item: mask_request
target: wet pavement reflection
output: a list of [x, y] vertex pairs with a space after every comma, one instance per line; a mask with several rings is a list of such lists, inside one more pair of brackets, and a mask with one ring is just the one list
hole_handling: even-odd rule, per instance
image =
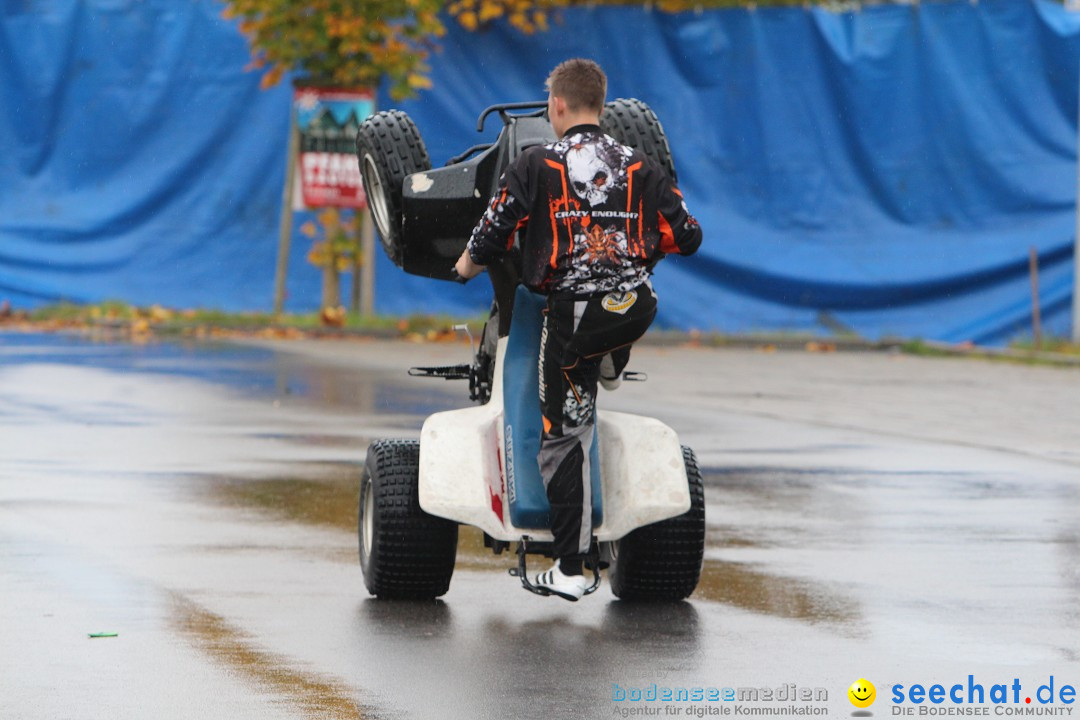
[[310, 476], [271, 478], [217, 477], [200, 478], [199, 493], [201, 499], [215, 505], [245, 508], [262, 512], [276, 519], [355, 532], [357, 525], [358, 489], [360, 467], [358, 463], [318, 467], [306, 466], [315, 479]]
[[62, 334], [2, 334], [3, 362], [10, 365], [60, 365], [120, 373], [153, 373], [196, 380], [221, 386], [253, 397], [294, 398], [310, 402], [324, 409], [342, 409], [351, 412], [418, 415], [425, 416], [431, 412], [459, 407], [461, 402], [451, 393], [433, 391], [433, 387], [408, 381], [403, 372], [360, 373], [344, 367], [314, 366], [290, 354], [276, 352], [255, 346], [231, 344], [223, 341], [155, 340], [139, 345], [117, 342], [105, 336], [96, 339]]
[[[271, 518], [333, 528], [351, 533], [357, 533], [359, 479], [362, 463], [346, 463], [302, 466], [307, 474], [296, 477], [269, 478], [235, 477], [212, 477], [198, 478], [196, 497], [212, 504], [253, 510]], [[513, 554], [506, 552], [498, 556], [484, 546], [483, 533], [476, 528], [464, 526], [459, 530], [456, 569], [505, 571], [516, 564]], [[340, 556], [356, 563], [357, 547]]]
[[[277, 519], [356, 532], [360, 464], [325, 465], [312, 471], [319, 478], [204, 478], [200, 485], [205, 500], [214, 504], [239, 507], [257, 511]], [[695, 598], [728, 604], [748, 610], [811, 623], [830, 623], [838, 632], [857, 635], [860, 622], [856, 602], [843, 596], [838, 588], [788, 577], [774, 576], [740, 562], [729, 562], [707, 557]], [[457, 570], [486, 570], [504, 573], [516, 563], [511, 553], [496, 555], [483, 545], [483, 534], [475, 528], [462, 527], [459, 534]], [[707, 537], [707, 549], [760, 547], [753, 539], [739, 536], [736, 529], [712, 526]], [[779, 491], [762, 484], [757, 500], [762, 506], [778, 502]], [[351, 549], [336, 556], [343, 561], [355, 564], [356, 553]], [[707, 483], [714, 484], [716, 476], [706, 474]]]
[[[358, 479], [366, 447], [374, 437], [415, 436], [428, 413], [467, 405], [463, 386], [406, 377], [404, 368], [419, 351], [393, 344], [372, 344], [369, 364], [328, 363], [263, 347], [187, 342], [132, 346], [66, 336], [0, 335], [0, 620], [11, 630], [0, 650], [0, 686], [12, 717], [105, 717], [534, 718], [611, 716], [613, 686], [766, 686], [789, 682], [835, 689], [832, 715], [848, 716], [842, 693], [854, 678], [995, 670], [1023, 676], [1066, 671], [1080, 661], [1080, 491], [1075, 468], [981, 449], [937, 446], [900, 437], [803, 429], [761, 418], [740, 435], [741, 418], [716, 412], [715, 433], [681, 405], [654, 396], [650, 409], [689, 435], [706, 464], [707, 545], [701, 583], [689, 602], [655, 605], [623, 604], [606, 588], [576, 604], [528, 595], [507, 572], [515, 558], [491, 554], [474, 528], [462, 528], [451, 592], [434, 603], [385, 602], [368, 597], [359, 570], [356, 535]], [[111, 645], [85, 639], [94, 630], [120, 630]], [[132, 700], [132, 683], [148, 688]], [[177, 699], [199, 696], [197, 708]]]
[[694, 597], [728, 604], [747, 610], [805, 622], [830, 624], [834, 631], [846, 636], [856, 637], [860, 635], [861, 619], [856, 601], [819, 584], [773, 575], [747, 567], [743, 564], [712, 559], [705, 559], [701, 580]]

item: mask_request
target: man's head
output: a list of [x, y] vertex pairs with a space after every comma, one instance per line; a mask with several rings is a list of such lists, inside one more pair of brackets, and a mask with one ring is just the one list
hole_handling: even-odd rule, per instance
[[568, 129], [576, 125], [586, 123], [596, 124], [604, 106], [607, 82], [605, 74], [598, 64], [588, 59], [575, 58], [563, 62], [552, 71], [547, 80], [547, 87], [549, 92], [548, 107], [549, 118], [557, 136], [561, 137]]

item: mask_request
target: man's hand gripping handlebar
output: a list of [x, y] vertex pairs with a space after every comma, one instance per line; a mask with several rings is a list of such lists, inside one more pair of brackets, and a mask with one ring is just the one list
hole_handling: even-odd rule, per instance
[[453, 270], [453, 279], [457, 282], [463, 284], [484, 271], [485, 267], [474, 262], [466, 248], [457, 261]]

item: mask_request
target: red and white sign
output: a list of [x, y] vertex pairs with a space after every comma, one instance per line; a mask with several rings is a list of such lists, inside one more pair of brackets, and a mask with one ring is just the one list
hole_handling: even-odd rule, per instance
[[358, 125], [374, 111], [374, 98], [372, 92], [335, 89], [301, 87], [294, 90], [294, 103], [300, 135], [300, 152], [297, 172], [303, 206], [309, 208], [326, 207], [367, 208], [355, 151], [355, 141]]
[[328, 206], [356, 208], [366, 208], [366, 200], [363, 190], [356, 154], [345, 155], [341, 153], [319, 152], [308, 152], [300, 154], [301, 189], [304, 205], [310, 208]]

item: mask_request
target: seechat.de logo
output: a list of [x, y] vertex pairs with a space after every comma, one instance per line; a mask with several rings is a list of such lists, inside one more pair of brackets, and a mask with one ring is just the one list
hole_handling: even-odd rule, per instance
[[848, 697], [851, 703], [857, 708], [863, 709], [868, 707], [873, 704], [876, 699], [876, 690], [873, 684], [864, 678], [860, 678], [848, 688]]

